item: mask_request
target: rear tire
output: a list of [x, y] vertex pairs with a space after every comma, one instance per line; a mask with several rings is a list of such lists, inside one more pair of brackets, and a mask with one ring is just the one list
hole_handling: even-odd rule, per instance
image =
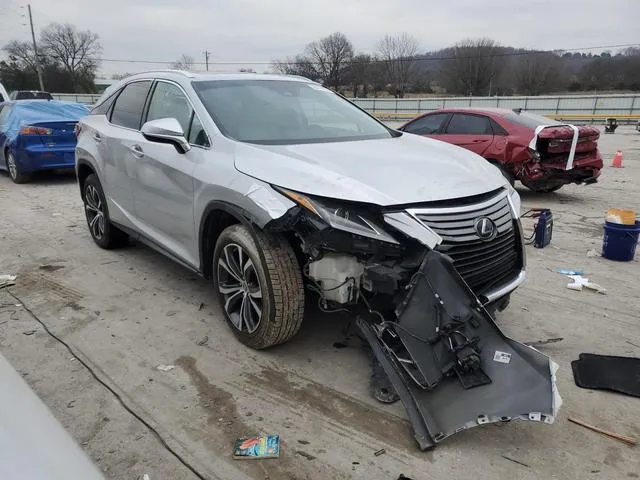
[[17, 184], [22, 184], [28, 182], [32, 176], [21, 172], [19, 164], [12, 153], [8, 149], [5, 153], [6, 164], [9, 175], [13, 182]]
[[299, 330], [303, 320], [305, 298], [300, 267], [293, 249], [283, 236], [270, 234], [262, 231], [251, 231], [243, 225], [232, 225], [221, 233], [216, 243], [213, 256], [213, 277], [223, 313], [228, 324], [237, 338], [248, 347], [256, 349], [263, 349], [283, 343], [292, 338]]
[[110, 221], [107, 206], [106, 198], [97, 175], [91, 174], [84, 180], [82, 195], [87, 222], [90, 233], [95, 243], [100, 247], [104, 249], [113, 249], [126, 245], [128, 240], [128, 235], [113, 225]]

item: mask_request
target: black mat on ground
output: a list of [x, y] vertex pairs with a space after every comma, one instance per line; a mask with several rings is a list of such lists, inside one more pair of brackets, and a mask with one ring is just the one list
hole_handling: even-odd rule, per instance
[[581, 353], [578, 360], [571, 362], [575, 384], [583, 388], [609, 390], [640, 398], [640, 358], [611, 356]]

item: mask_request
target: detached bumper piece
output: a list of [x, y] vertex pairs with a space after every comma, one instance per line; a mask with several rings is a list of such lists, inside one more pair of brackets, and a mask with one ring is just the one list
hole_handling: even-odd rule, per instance
[[535, 349], [514, 341], [505, 336], [454, 268], [450, 258], [436, 251], [429, 251], [411, 283], [409, 292], [396, 311], [397, 322], [371, 323], [359, 317], [357, 324], [392, 383], [405, 407], [413, 427], [415, 439], [423, 451], [432, 447], [454, 433], [483, 424], [520, 419], [552, 423], [562, 402], [555, 384], [556, 364]]

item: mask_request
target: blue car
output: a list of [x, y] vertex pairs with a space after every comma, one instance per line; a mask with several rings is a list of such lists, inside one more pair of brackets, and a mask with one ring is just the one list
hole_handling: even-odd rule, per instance
[[23, 183], [29, 180], [31, 175], [36, 171], [75, 168], [75, 148], [76, 144], [75, 127], [78, 121], [89, 113], [89, 108], [83, 104], [67, 102], [40, 100], [20, 100], [0, 103], [0, 170], [7, 170], [14, 183]]

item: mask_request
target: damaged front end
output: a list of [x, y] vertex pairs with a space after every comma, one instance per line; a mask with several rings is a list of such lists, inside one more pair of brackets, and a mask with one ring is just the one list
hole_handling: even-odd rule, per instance
[[561, 402], [555, 386], [555, 364], [540, 352], [507, 338], [495, 324], [487, 308], [495, 301], [502, 301], [522, 281], [524, 274], [524, 255], [517, 209], [507, 190], [502, 189], [468, 199], [382, 212], [371, 205], [351, 205], [278, 189], [299, 205], [268, 225], [269, 229], [288, 234], [299, 255], [308, 289], [317, 295], [319, 308], [327, 312], [348, 310], [357, 317], [357, 326], [405, 406], [420, 448], [427, 449], [454, 433], [482, 424], [519, 418], [552, 423]]

